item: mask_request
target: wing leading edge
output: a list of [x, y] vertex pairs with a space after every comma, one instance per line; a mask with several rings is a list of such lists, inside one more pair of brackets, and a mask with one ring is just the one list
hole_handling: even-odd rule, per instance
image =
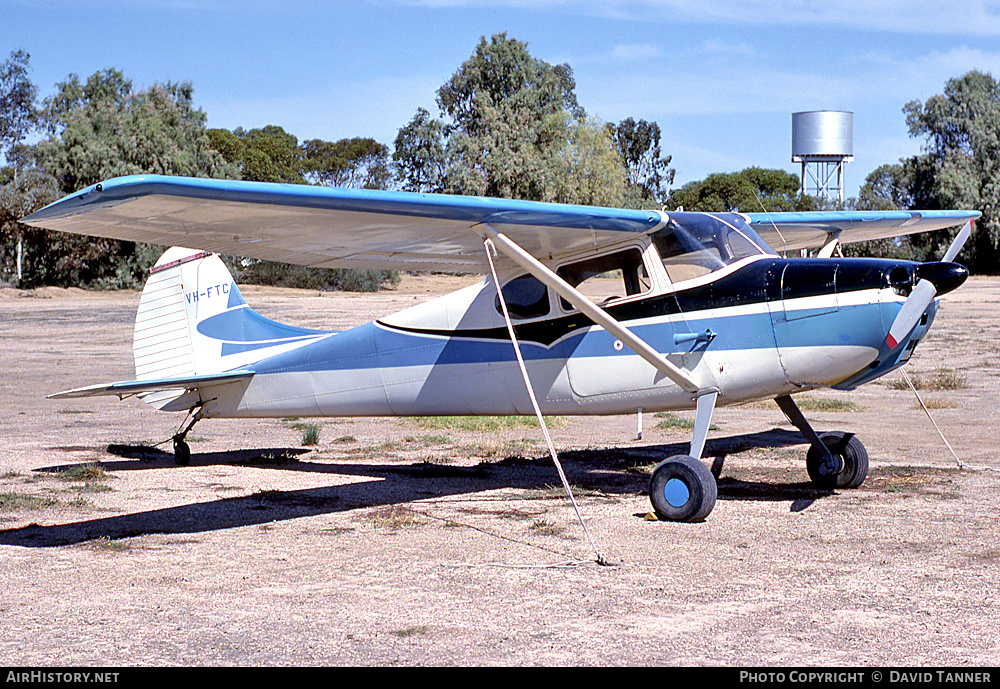
[[[647, 233], [664, 225], [668, 214], [660, 211], [605, 208], [478, 197], [352, 189], [140, 174], [112, 179], [79, 191], [22, 219], [25, 224], [59, 231], [170, 246], [188, 246], [217, 253], [315, 267], [364, 268], [416, 270], [486, 271], [487, 266], [478, 225], [486, 223], [509, 237], [538, 259], [585, 249], [596, 250], [621, 240], [624, 233]], [[885, 238], [957, 226], [981, 214], [974, 211], [822, 211], [818, 212], [745, 214], [751, 225], [776, 252], [825, 247], [835, 238], [844, 243]]]
[[537, 257], [620, 241], [623, 233], [644, 233], [663, 225], [664, 219], [660, 212], [469, 197], [149, 175], [117, 178], [84, 189], [28, 216], [21, 222], [45, 229], [171, 246], [188, 246], [217, 253], [317, 267], [429, 270], [485, 270], [486, 262], [481, 238], [471, 229], [484, 222], [506, 233]]
[[888, 238], [958, 226], [981, 216], [979, 211], [951, 210], [934, 211], [836, 211], [765, 213], [746, 213], [752, 227], [775, 251], [791, 251], [824, 247], [831, 239], [838, 239], [840, 244]]

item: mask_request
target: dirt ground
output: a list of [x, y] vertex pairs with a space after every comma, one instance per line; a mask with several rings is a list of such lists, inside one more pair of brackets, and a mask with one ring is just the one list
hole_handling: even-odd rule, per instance
[[[706, 452], [720, 474], [720, 502], [704, 524], [648, 521], [647, 474], [662, 456], [685, 451], [690, 432], [673, 418], [646, 416], [640, 441], [634, 417], [560, 419], [553, 435], [597, 548], [612, 565], [601, 567], [560, 487], [537, 426], [445, 425], [433, 419], [205, 420], [191, 432], [192, 465], [174, 466], [166, 441], [183, 419], [152, 410], [136, 399], [46, 400], [45, 395], [62, 389], [132, 377], [131, 328], [139, 294], [0, 290], [0, 448], [0, 652], [6, 665], [645, 665], [994, 666], [1000, 663], [1000, 623], [997, 618], [1000, 492], [1000, 358], [996, 344], [1000, 311], [1000, 279], [973, 279], [945, 299], [935, 326], [906, 369], [925, 385], [920, 393], [966, 469], [954, 459], [897, 373], [854, 392], [809, 392], [803, 405], [818, 429], [855, 431], [868, 446], [873, 468], [866, 484], [856, 491], [816, 491], [806, 480], [803, 443], [772, 402], [718, 410]], [[458, 278], [408, 278], [395, 290], [367, 296], [245, 288], [246, 299], [265, 316], [305, 326], [344, 328], [470, 282]], [[306, 423], [318, 424], [319, 445], [302, 446]]]

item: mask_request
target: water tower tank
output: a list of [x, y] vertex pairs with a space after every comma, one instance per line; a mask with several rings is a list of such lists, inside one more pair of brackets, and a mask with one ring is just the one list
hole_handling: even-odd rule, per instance
[[801, 163], [801, 193], [836, 199], [843, 202], [844, 163], [853, 159], [853, 113], [842, 111], [811, 111], [792, 113], [792, 162]]
[[826, 157], [845, 158], [853, 156], [853, 113], [842, 111], [812, 111], [806, 112], [792, 113], [792, 151], [793, 161], [797, 162], [806, 157]]

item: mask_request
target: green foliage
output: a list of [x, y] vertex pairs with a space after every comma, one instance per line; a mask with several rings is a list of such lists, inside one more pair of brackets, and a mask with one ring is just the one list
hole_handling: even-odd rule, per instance
[[294, 428], [302, 432], [301, 442], [300, 444], [304, 446], [314, 446], [319, 444], [320, 430], [319, 425], [312, 423], [308, 423], [304, 424], [295, 424]]
[[11, 57], [0, 66], [0, 152], [9, 155], [23, 140], [29, 131], [34, 128], [37, 117], [35, 106], [37, 89], [27, 76], [29, 68], [28, 63], [30, 55], [23, 50], [11, 51]]
[[819, 398], [804, 396], [798, 396], [796, 401], [800, 409], [807, 411], [832, 412], [852, 412], [863, 411], [862, 407], [853, 401], [837, 398]]
[[559, 147], [553, 146], [552, 157], [548, 165], [553, 179], [543, 196], [544, 200], [565, 203], [600, 206], [620, 207], [625, 203], [627, 181], [624, 168], [607, 128], [597, 120], [575, 119], [565, 129], [565, 138]]
[[[1000, 84], [989, 74], [974, 70], [946, 82], [943, 94], [933, 96], [924, 103], [913, 101], [903, 107], [911, 137], [925, 138], [924, 153], [877, 169], [869, 175], [859, 194], [858, 208], [945, 209], [977, 209], [983, 214], [976, 224], [976, 230], [960, 256], [972, 272], [996, 274], [1000, 271]], [[940, 257], [959, 228], [955, 228], [948, 237], [939, 232], [911, 236], [909, 240], [914, 260], [932, 260]]]
[[322, 185], [351, 188], [382, 189], [386, 188], [391, 176], [389, 165], [388, 147], [370, 138], [358, 138], [329, 142], [316, 139], [304, 142], [302, 146], [304, 157], [304, 168], [307, 178]]
[[[204, 130], [205, 114], [193, 106], [191, 85], [170, 83], [136, 91], [120, 71], [109, 69], [93, 74], [84, 84], [75, 74], [59, 85], [55, 94], [44, 100], [38, 121], [49, 136], [26, 150], [26, 156], [36, 167], [21, 170], [16, 188], [5, 188], [3, 205], [5, 214], [3, 267], [5, 280], [11, 273], [16, 235], [23, 237], [25, 276], [20, 286], [29, 287], [46, 284], [122, 288], [140, 287], [150, 266], [161, 251], [157, 248], [105, 239], [95, 239], [32, 229], [12, 224], [12, 220], [56, 199], [58, 195], [119, 175], [149, 173], [195, 176], [222, 176], [235, 172], [210, 145]], [[53, 183], [58, 193], [53, 196]]]
[[74, 74], [60, 85], [58, 93], [44, 101], [42, 121], [51, 135], [33, 147], [32, 156], [40, 168], [56, 177], [64, 191], [68, 193], [110, 177], [141, 173], [217, 177], [233, 176], [235, 170], [212, 148], [204, 127], [206, 116], [200, 109], [195, 109], [192, 100], [193, 89], [190, 83], [158, 85], [136, 92], [120, 71], [111, 69], [93, 74], [84, 85]]
[[[910, 381], [915, 389], [936, 391], [966, 389], [969, 385], [966, 377], [957, 370], [946, 368], [939, 368], [930, 373], [922, 375], [914, 373], [910, 377]], [[910, 386], [903, 377], [888, 381], [886, 385], [891, 389], [908, 390]]]
[[442, 190], [447, 166], [444, 136], [444, 125], [442, 121], [432, 118], [427, 110], [420, 108], [408, 124], [400, 129], [395, 140], [392, 159], [396, 177], [405, 191], [438, 193]]
[[704, 180], [689, 183], [669, 194], [668, 205], [673, 208], [682, 207], [687, 211], [722, 212], [753, 212], [806, 211], [816, 209], [817, 201], [814, 197], [803, 195], [800, 190], [800, 179], [795, 175], [782, 170], [752, 167], [737, 173], [717, 173], [710, 175]]
[[[240, 128], [231, 132], [224, 129], [211, 129], [206, 132], [213, 148], [237, 169], [241, 180], [306, 184], [311, 183], [345, 187], [385, 188], [389, 177], [387, 147], [370, 139], [355, 138], [331, 142], [314, 139], [299, 144], [297, 138], [275, 124], [245, 132]], [[316, 269], [263, 261], [241, 261], [232, 258], [227, 261], [236, 279], [241, 282], [328, 291], [338, 290], [367, 292], [377, 291], [385, 284], [396, 285], [401, 280], [398, 271], [341, 269]]]
[[675, 170], [669, 167], [672, 159], [670, 155], [662, 156], [660, 148], [660, 129], [658, 124], [642, 120], [636, 121], [630, 116], [617, 125], [607, 124], [608, 130], [626, 168], [630, 190], [635, 198], [634, 205], [651, 202], [657, 204], [665, 200], [669, 195], [668, 187], [674, 181]]
[[263, 261], [244, 262], [230, 257], [226, 261], [237, 282], [323, 291], [378, 292], [384, 285], [395, 286], [402, 280], [398, 271], [367, 269], [320, 269]]
[[437, 102], [442, 111], [452, 119], [451, 129], [460, 131], [473, 138], [489, 134], [497, 125], [492, 119], [499, 111], [523, 114], [541, 122], [547, 117], [564, 111], [576, 116], [584, 115], [575, 97], [575, 82], [569, 65], [552, 66], [531, 56], [525, 43], [507, 37], [503, 34], [494, 35], [489, 42], [483, 37], [474, 53], [438, 91]]
[[556, 151], [563, 147], [568, 138], [566, 128], [573, 117], [582, 115], [574, 93], [575, 85], [569, 65], [553, 66], [531, 56], [526, 44], [499, 34], [488, 41], [483, 37], [474, 53], [438, 91], [437, 104], [452, 122], [443, 129], [448, 138], [446, 148], [448, 162], [444, 189], [451, 193], [534, 200], [550, 200], [548, 186]]
[[[526, 44], [499, 33], [490, 39], [482, 38], [474, 53], [437, 92], [437, 103], [446, 120], [434, 119], [422, 108], [398, 134], [392, 159], [396, 178], [407, 191], [429, 191], [582, 204], [620, 206], [643, 196], [630, 189], [629, 171], [615, 137], [617, 129], [587, 118], [576, 97], [572, 71], [568, 65], [551, 65], [530, 55]], [[637, 185], [653, 186], [667, 178], [658, 146], [659, 128], [626, 126], [619, 141], [625, 141], [639, 130], [648, 137], [634, 144]], [[651, 169], [641, 169], [641, 162], [655, 158]]]
[[[17, 236], [23, 239], [27, 269], [23, 286], [47, 284], [138, 288], [161, 249], [124, 242], [63, 235], [19, 227], [14, 220], [63, 194], [114, 176], [149, 173], [383, 189], [395, 184], [407, 190], [444, 192], [611, 206], [658, 204], [673, 176], [669, 157], [660, 154], [658, 125], [630, 118], [615, 126], [588, 119], [577, 100], [573, 75], [569, 65], [552, 65], [531, 56], [525, 44], [501, 34], [480, 40], [475, 52], [437, 92], [437, 103], [446, 119], [435, 119], [422, 108], [397, 136], [391, 162], [388, 147], [369, 138], [358, 137], [332, 142], [314, 139], [302, 142], [275, 124], [252, 130], [205, 129], [206, 115], [193, 105], [191, 83], [166, 83], [137, 91], [123, 73], [113, 68], [97, 72], [84, 81], [72, 73], [36, 111], [34, 86], [26, 79], [28, 54], [17, 50], [0, 70], [0, 106], [23, 115], [21, 128], [38, 125], [47, 135], [36, 146], [18, 148], [18, 180], [3, 175], [1, 279], [10, 279]], [[228, 259], [240, 280], [318, 289], [370, 290], [399, 282], [399, 273], [386, 271], [317, 270]], [[0, 135], [13, 131], [6, 118]], [[2, 99], [17, 90], [19, 100]]]
[[[411, 420], [420, 427], [432, 430], [455, 430], [481, 432], [492, 432], [522, 428], [537, 428], [539, 424], [537, 418], [533, 416], [444, 416], [442, 417], [413, 417]], [[561, 417], [545, 417], [545, 424], [551, 428], [557, 428], [563, 425], [566, 420]]]

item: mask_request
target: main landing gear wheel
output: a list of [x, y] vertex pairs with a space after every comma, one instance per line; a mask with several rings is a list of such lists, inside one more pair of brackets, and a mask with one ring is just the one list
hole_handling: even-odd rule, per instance
[[836, 474], [823, 474], [819, 471], [824, 459], [822, 452], [811, 446], [807, 453], [806, 460], [807, 471], [812, 481], [817, 487], [827, 489], [839, 488], [846, 489], [858, 488], [865, 481], [869, 468], [869, 457], [863, 444], [852, 434], [841, 432], [821, 433], [820, 438], [830, 451], [841, 461], [842, 469]]
[[651, 477], [649, 493], [654, 511], [660, 519], [670, 521], [695, 522], [704, 520], [714, 507], [717, 497], [717, 482], [710, 470], [700, 461], [688, 456], [677, 455], [664, 460], [654, 470]]

